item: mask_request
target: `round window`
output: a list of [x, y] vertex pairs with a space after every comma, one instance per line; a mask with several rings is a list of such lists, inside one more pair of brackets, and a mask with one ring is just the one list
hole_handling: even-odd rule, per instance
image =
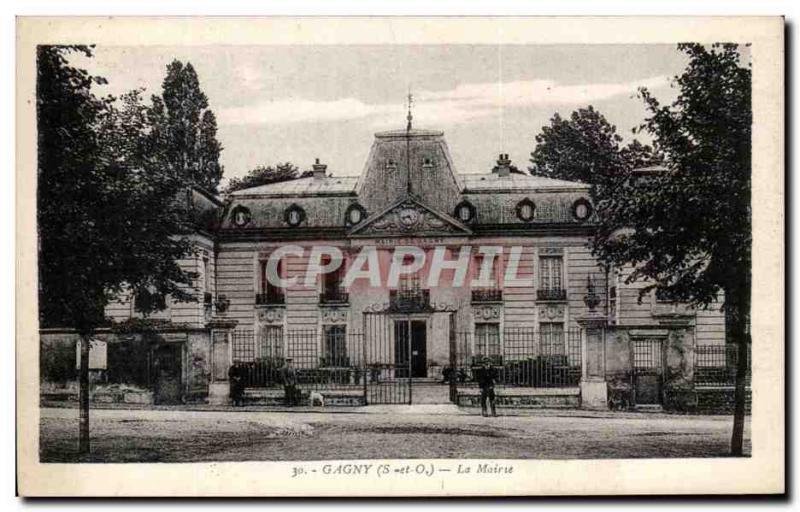
[[363, 221], [366, 216], [366, 212], [363, 207], [358, 204], [351, 204], [346, 211], [345, 216], [346, 224], [350, 225], [354, 225], [358, 224]]
[[591, 215], [593, 210], [590, 202], [584, 198], [580, 198], [573, 203], [572, 210], [573, 216], [576, 220], [580, 221], [584, 221], [588, 219]]
[[286, 210], [284, 220], [285, 218], [285, 222], [291, 226], [297, 226], [302, 223], [305, 219], [305, 212], [301, 207], [296, 205], [292, 205]]
[[231, 215], [232, 221], [234, 225], [238, 227], [242, 227], [246, 225], [250, 222], [251, 218], [250, 211], [246, 208], [241, 206], [237, 206], [233, 211]]
[[455, 217], [462, 222], [466, 223], [472, 221], [475, 215], [475, 209], [473, 205], [467, 201], [463, 201], [456, 206], [455, 213]]
[[529, 222], [533, 220], [535, 213], [535, 205], [532, 201], [528, 199], [524, 199], [517, 204], [516, 211], [517, 215], [519, 219], [525, 222]]

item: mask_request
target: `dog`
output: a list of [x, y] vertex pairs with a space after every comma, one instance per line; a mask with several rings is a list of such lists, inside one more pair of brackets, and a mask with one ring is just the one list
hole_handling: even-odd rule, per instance
[[324, 407], [324, 397], [321, 393], [316, 391], [312, 391], [309, 396], [311, 406], [317, 406]]

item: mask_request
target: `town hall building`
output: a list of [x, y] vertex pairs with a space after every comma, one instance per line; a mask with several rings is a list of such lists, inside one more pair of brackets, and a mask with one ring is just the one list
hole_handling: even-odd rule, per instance
[[[185, 197], [202, 222], [194, 236], [198, 252], [180, 263], [196, 274], [197, 303], [173, 303], [153, 317], [166, 322], [160, 340], [146, 349], [147, 388], [156, 402], [204, 400], [226, 403], [231, 367], [243, 368], [250, 396], [264, 398], [280, 391], [279, 370], [291, 358], [303, 389], [328, 393], [331, 404], [411, 403], [436, 394], [428, 388], [447, 390], [441, 396], [462, 405], [475, 404], [471, 368], [486, 357], [500, 370], [499, 394], [508, 406], [658, 407], [675, 398], [669, 390], [701, 387], [703, 380], [728, 371], [724, 316], [717, 307], [695, 310], [647, 296], [639, 302], [639, 287], [624, 283], [622, 270], [602, 268], [588, 246], [596, 219], [588, 185], [536, 176], [518, 170], [504, 153], [492, 169], [455, 169], [443, 132], [410, 128], [376, 133], [361, 175], [344, 176], [317, 160], [309, 177], [239, 190], [222, 199], [196, 189]], [[108, 307], [108, 315], [117, 322], [138, 316], [131, 300], [122, 300]], [[105, 366], [111, 375], [111, 353], [124, 337], [108, 333]]]

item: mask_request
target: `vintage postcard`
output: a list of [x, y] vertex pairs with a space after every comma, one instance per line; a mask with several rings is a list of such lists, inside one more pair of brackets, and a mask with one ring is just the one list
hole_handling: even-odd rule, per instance
[[17, 410], [19, 492], [26, 496], [374, 496], [762, 494], [784, 492], [783, 157], [783, 19], [766, 17], [450, 18], [22, 18], [17, 19]]

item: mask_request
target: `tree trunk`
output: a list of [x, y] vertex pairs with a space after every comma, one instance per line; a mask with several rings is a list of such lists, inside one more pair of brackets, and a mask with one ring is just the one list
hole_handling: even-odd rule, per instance
[[90, 453], [89, 418], [89, 356], [90, 338], [87, 334], [80, 338], [80, 360], [79, 383], [79, 431], [79, 454], [83, 455]]
[[748, 369], [748, 337], [746, 323], [746, 312], [738, 308], [732, 314], [732, 330], [731, 335], [737, 349], [737, 360], [735, 377], [734, 408], [733, 426], [731, 440], [731, 456], [743, 456], [743, 444], [746, 401], [746, 385]]

